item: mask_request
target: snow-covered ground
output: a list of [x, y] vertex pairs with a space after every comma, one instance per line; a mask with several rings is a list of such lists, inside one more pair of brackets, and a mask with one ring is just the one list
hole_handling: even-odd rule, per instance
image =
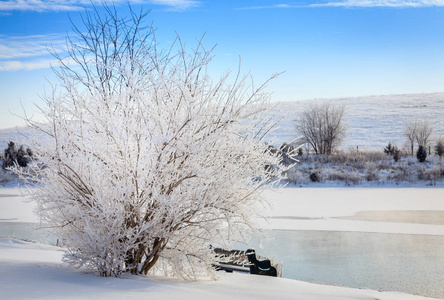
[[122, 279], [101, 277], [78, 270], [68, 269], [61, 263], [62, 252], [59, 248], [47, 245], [26, 242], [10, 239], [0, 239], [0, 294], [2, 299], [147, 299], [188, 299], [192, 300], [207, 299], [302, 299], [306, 300], [333, 299], [387, 299], [398, 300], [431, 299], [395, 292], [381, 292], [313, 284], [289, 279], [237, 274], [221, 274], [220, 280], [214, 281], [185, 282], [167, 278], [136, 276], [128, 276]]
[[[274, 144], [278, 146], [285, 142], [289, 142], [297, 138], [294, 119], [313, 102], [326, 101], [336, 105], [345, 105], [346, 111], [344, 120], [348, 127], [347, 136], [342, 146], [343, 149], [353, 148], [366, 149], [383, 149], [390, 141], [400, 147], [404, 146], [403, 127], [410, 120], [420, 120], [424, 119], [430, 121], [434, 128], [433, 135], [444, 134], [444, 93], [434, 93], [430, 94], [384, 95], [347, 98], [321, 99], [289, 102], [282, 103], [278, 105], [279, 112], [276, 117], [276, 121], [282, 119], [278, 129], [274, 133]], [[0, 130], [0, 150], [5, 149], [9, 140], [19, 140], [26, 141], [26, 137], [35, 134], [34, 130], [27, 128], [9, 128]]]
[[[219, 281], [184, 282], [172, 279], [154, 277], [128, 276], [123, 279], [98, 277], [80, 270], [68, 269], [61, 261], [62, 252], [60, 248], [36, 243], [30, 243], [3, 237], [0, 241], [0, 294], [2, 299], [70, 299], [77, 298], [118, 299], [122, 298], [197, 299], [267, 299], [271, 297], [278, 299], [429, 299], [396, 292], [386, 292], [319, 285], [289, 279], [233, 274], [222, 274]], [[427, 212], [434, 211], [439, 213], [444, 211], [444, 188], [296, 188], [288, 187], [276, 192], [268, 192], [264, 195], [270, 200], [273, 208], [265, 213], [273, 218], [265, 225], [273, 229], [348, 231], [444, 235], [444, 225], [439, 222], [435, 224], [420, 224], [339, 219], [337, 217], [349, 217], [363, 211], [392, 211]], [[23, 202], [18, 188], [0, 189], [0, 222], [39, 222], [33, 212], [34, 204]]]
[[419, 216], [421, 212], [432, 211], [444, 211], [444, 188], [295, 188], [287, 187], [276, 192], [268, 191], [265, 196], [270, 200], [273, 208], [268, 215], [272, 218], [263, 226], [272, 229], [299, 230], [353, 231], [358, 232], [389, 233], [434, 235], [444, 235], [444, 225], [388, 222], [380, 222], [344, 219], [337, 218], [352, 216], [359, 212], [372, 211], [409, 211], [416, 212]]
[[357, 145], [361, 149], [382, 149], [387, 145], [389, 141], [401, 148], [404, 146], [405, 140], [403, 133], [403, 128], [406, 123], [411, 120], [429, 120], [434, 128], [433, 135], [444, 134], [444, 93], [434, 93], [432, 94], [418, 94], [384, 95], [360, 97], [327, 99], [320, 99], [301, 101], [288, 102], [280, 104], [281, 112], [277, 118], [283, 117], [280, 127], [275, 133], [274, 145], [280, 145], [285, 142], [289, 142], [298, 136], [295, 131], [295, 120], [301, 112], [307, 108], [311, 103], [326, 101], [336, 105], [344, 105], [346, 110], [345, 113], [344, 121], [348, 128], [347, 136], [341, 147], [345, 149], [351, 148], [356, 149]]

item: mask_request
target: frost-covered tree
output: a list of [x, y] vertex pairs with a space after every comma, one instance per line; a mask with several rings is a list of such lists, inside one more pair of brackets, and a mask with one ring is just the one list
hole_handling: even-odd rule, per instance
[[347, 128], [346, 127], [343, 120], [345, 108], [344, 106], [336, 106], [329, 103], [314, 104], [305, 110], [296, 121], [296, 129], [304, 138], [306, 142], [312, 147], [316, 154], [331, 154], [343, 140], [345, 137]]
[[418, 146], [422, 146], [426, 149], [430, 142], [431, 135], [433, 131], [433, 127], [431, 123], [427, 120], [417, 121], [417, 125], [415, 133], [415, 138], [418, 144]]
[[406, 123], [403, 129], [404, 136], [406, 137], [410, 145], [411, 154], [413, 157], [414, 153], [414, 147], [416, 139], [416, 134], [418, 127], [418, 121], [410, 121]]
[[119, 275], [124, 272], [139, 273], [160, 270], [172, 275], [192, 279], [203, 274], [212, 274], [213, 254], [210, 249], [210, 243], [224, 244], [243, 236], [246, 228], [253, 233], [261, 191], [279, 181], [282, 170], [279, 154], [269, 151], [264, 139], [273, 127], [267, 114], [269, 95], [264, 90], [264, 85], [255, 89], [247, 76], [238, 76], [230, 83], [229, 73], [214, 81], [206, 71], [213, 55], [199, 42], [190, 53], [179, 38], [165, 52], [158, 48], [154, 32], [143, 24], [147, 14], [131, 12], [129, 17], [120, 18], [112, 7], [106, 9], [106, 14], [85, 13], [83, 28], [74, 27], [76, 35], [67, 39], [68, 57], [58, 57], [61, 66], [57, 71], [60, 82], [46, 98], [46, 105], [40, 108], [47, 122], [28, 122], [45, 133], [47, 137], [31, 142], [37, 160], [30, 164], [29, 174], [15, 170], [33, 183], [32, 196], [38, 205], [38, 212], [44, 222], [49, 224], [67, 249], [64, 259], [74, 265], [90, 267], [104, 276]]

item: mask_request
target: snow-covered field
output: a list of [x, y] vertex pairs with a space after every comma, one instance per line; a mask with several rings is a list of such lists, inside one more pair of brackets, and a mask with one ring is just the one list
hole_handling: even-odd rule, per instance
[[[326, 101], [338, 105], [346, 105], [345, 123], [349, 126], [347, 136], [342, 146], [343, 149], [353, 148], [366, 149], [383, 149], [390, 141], [400, 147], [404, 146], [403, 127], [408, 120], [420, 120], [424, 119], [430, 121], [434, 128], [433, 135], [444, 134], [444, 93], [434, 93], [432, 94], [412, 94], [372, 96], [348, 98], [322, 99], [299, 101], [282, 103], [278, 105], [279, 112], [275, 120], [283, 118], [278, 128], [274, 133], [274, 145], [280, 145], [285, 142], [290, 142], [297, 137], [294, 120], [299, 114], [312, 103], [319, 101]], [[11, 139], [26, 140], [26, 136], [36, 133], [28, 128], [9, 128], [0, 130], [0, 150], [6, 148], [7, 144]]]
[[[2, 299], [70, 299], [77, 298], [118, 299], [122, 298], [197, 299], [267, 299], [271, 297], [278, 299], [427, 299], [422, 297], [395, 292], [382, 292], [314, 284], [282, 278], [273, 278], [236, 274], [222, 274], [219, 281], [184, 282], [172, 279], [154, 277], [130, 276], [123, 279], [98, 277], [80, 270], [68, 269], [61, 261], [61, 248], [35, 243], [29, 243], [4, 237], [0, 242], [0, 290]], [[273, 229], [347, 231], [396, 233], [444, 236], [444, 224], [419, 224], [392, 222], [383, 222], [343, 219], [337, 217], [350, 217], [359, 212], [368, 211], [387, 211], [434, 212], [441, 213], [441, 222], [444, 209], [444, 189], [440, 188], [296, 188], [288, 187], [276, 192], [269, 192], [265, 195], [270, 201], [273, 207], [265, 213], [273, 217], [265, 225]], [[0, 190], [0, 222], [38, 222], [36, 216], [32, 212], [34, 203], [23, 203], [19, 189], [5, 188]]]
[[387, 95], [347, 98], [321, 99], [290, 102], [279, 104], [282, 111], [278, 117], [284, 117], [279, 128], [275, 133], [274, 145], [280, 145], [285, 142], [289, 142], [297, 137], [294, 127], [295, 125], [294, 119], [313, 102], [326, 101], [336, 105], [344, 105], [346, 109], [344, 121], [348, 128], [347, 136], [341, 147], [345, 149], [351, 148], [356, 149], [357, 145], [361, 149], [382, 149], [387, 145], [389, 141], [401, 148], [404, 146], [405, 140], [403, 136], [403, 127], [410, 120], [426, 120], [430, 121], [434, 128], [434, 135], [444, 134], [444, 93], [436, 93], [432, 94], [417, 94]]

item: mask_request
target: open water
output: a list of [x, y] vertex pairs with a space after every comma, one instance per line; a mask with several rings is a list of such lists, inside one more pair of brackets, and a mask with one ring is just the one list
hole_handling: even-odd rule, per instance
[[383, 291], [397, 291], [424, 296], [444, 299], [444, 236], [369, 233], [351, 232], [272, 230], [269, 234], [270, 238], [262, 239], [262, 249], [256, 248], [257, 253], [282, 263], [283, 271], [283, 277], [305, 281], [358, 288], [365, 288]]
[[[262, 239], [262, 249], [257, 242], [255, 247], [258, 254], [271, 258], [278, 263], [282, 263], [283, 269], [283, 277], [305, 281], [358, 288], [365, 288], [384, 291], [398, 291], [413, 294], [444, 299], [444, 236], [368, 233], [350, 232], [312, 231], [282, 230], [271, 230], [268, 238]], [[1, 221], [0, 226], [0, 237], [14, 237], [55, 244], [57, 239], [48, 235], [45, 230], [36, 230], [39, 224]]]

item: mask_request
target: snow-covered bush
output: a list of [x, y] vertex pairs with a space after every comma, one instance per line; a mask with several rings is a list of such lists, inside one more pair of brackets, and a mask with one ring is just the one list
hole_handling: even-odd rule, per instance
[[311, 184], [310, 175], [316, 173], [320, 178], [322, 183], [330, 183], [353, 185], [364, 183], [380, 184], [391, 183], [420, 183], [433, 184], [437, 182], [442, 182], [444, 178], [444, 168], [441, 159], [437, 156], [430, 156], [425, 163], [418, 164], [416, 158], [408, 156], [407, 152], [398, 152], [399, 158], [397, 162], [392, 157], [385, 154], [381, 151], [358, 151], [352, 149], [348, 151], [340, 151], [334, 154], [328, 155], [313, 155], [298, 157], [298, 163], [285, 172], [287, 181], [296, 184]]
[[[119, 18], [113, 8], [107, 8], [107, 15], [85, 15], [86, 29], [75, 27], [77, 36], [68, 38], [69, 59], [59, 57], [60, 67], [57, 73], [60, 81], [59, 89], [53, 88], [42, 111], [48, 123], [38, 123], [28, 120], [31, 125], [46, 133], [46, 138], [30, 141], [40, 164], [31, 163], [31, 182], [35, 182], [32, 196], [38, 205], [38, 212], [42, 219], [50, 225], [68, 250], [65, 260], [75, 265], [91, 267], [103, 276], [119, 275], [124, 272], [146, 274], [158, 267], [170, 274], [192, 279], [203, 274], [212, 274], [214, 257], [209, 247], [211, 242], [226, 245], [230, 240], [241, 238], [246, 230], [255, 230], [255, 218], [261, 191], [279, 180], [283, 170], [279, 156], [271, 152], [263, 141], [273, 127], [267, 114], [269, 95], [263, 91], [264, 85], [256, 89], [246, 76], [238, 76], [231, 84], [227, 73], [218, 80], [213, 80], [206, 71], [212, 57], [199, 40], [193, 51], [189, 52], [179, 39], [166, 51], [158, 49], [154, 33], [144, 25], [145, 13], [136, 14], [132, 12], [129, 18]], [[24, 177], [28, 175], [18, 169], [14, 170]]]
[[286, 166], [294, 165], [296, 163], [296, 159], [294, 158], [296, 155], [297, 148], [294, 145], [285, 143], [280, 146], [279, 151], [282, 159], [282, 163]]

